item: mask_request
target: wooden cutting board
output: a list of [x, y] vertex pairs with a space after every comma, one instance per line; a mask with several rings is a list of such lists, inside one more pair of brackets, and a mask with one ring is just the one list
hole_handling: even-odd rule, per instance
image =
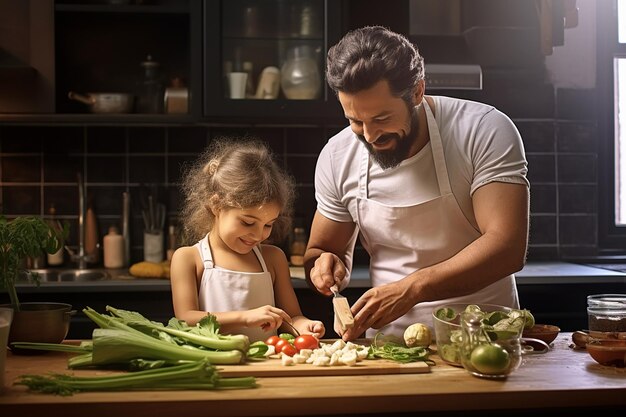
[[315, 366], [311, 364], [298, 364], [287, 366], [283, 366], [280, 359], [266, 359], [268, 360], [257, 362], [251, 362], [241, 365], [217, 365], [221, 376], [226, 377], [246, 376], [265, 377], [298, 376], [323, 376], [356, 375], [402, 374], [426, 373], [430, 373], [430, 366], [426, 363], [421, 361], [404, 364], [382, 359], [369, 360], [364, 360], [359, 362], [354, 366], [339, 365], [335, 366]]

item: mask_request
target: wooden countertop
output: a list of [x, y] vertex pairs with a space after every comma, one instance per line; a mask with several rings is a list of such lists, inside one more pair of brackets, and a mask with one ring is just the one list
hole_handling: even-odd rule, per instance
[[[260, 387], [254, 389], [222, 391], [168, 391], [104, 393], [83, 393], [68, 397], [30, 393], [22, 386], [8, 387], [0, 398], [0, 411], [3, 416], [88, 416], [92, 417], [105, 416], [180, 416], [189, 417], [214, 415], [231, 416], [265, 416], [362, 414], [375, 413], [385, 414], [405, 412], [457, 412], [462, 415], [470, 410], [522, 410], [542, 409], [552, 412], [565, 409], [586, 409], [596, 407], [619, 410], [626, 408], [626, 368], [603, 367], [592, 360], [585, 351], [573, 350], [571, 346], [571, 333], [561, 333], [554, 343], [554, 349], [545, 354], [526, 355], [522, 366], [504, 381], [485, 380], [472, 376], [463, 369], [443, 364], [435, 353], [431, 356], [436, 362], [430, 373], [382, 375], [350, 376], [263, 377], [256, 378]], [[7, 381], [13, 381], [17, 376], [28, 373], [69, 372], [66, 368], [67, 353], [50, 353], [33, 356], [15, 356], [8, 354]], [[84, 375], [99, 371], [78, 371]]]

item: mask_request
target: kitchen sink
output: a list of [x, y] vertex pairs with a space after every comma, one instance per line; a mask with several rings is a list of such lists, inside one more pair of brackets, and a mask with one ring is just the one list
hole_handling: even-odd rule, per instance
[[[41, 283], [52, 282], [75, 282], [96, 281], [108, 279], [110, 278], [110, 274], [106, 270], [82, 269], [34, 269], [29, 271], [37, 274]], [[24, 281], [33, 280], [33, 278], [28, 276], [25, 272], [19, 275], [19, 281]]]

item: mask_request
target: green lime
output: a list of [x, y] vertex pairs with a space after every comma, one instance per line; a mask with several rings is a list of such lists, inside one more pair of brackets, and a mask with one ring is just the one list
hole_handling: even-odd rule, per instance
[[470, 363], [478, 372], [489, 375], [496, 375], [504, 373], [508, 368], [511, 362], [510, 355], [504, 348], [496, 344], [482, 344], [473, 349], [470, 358]]

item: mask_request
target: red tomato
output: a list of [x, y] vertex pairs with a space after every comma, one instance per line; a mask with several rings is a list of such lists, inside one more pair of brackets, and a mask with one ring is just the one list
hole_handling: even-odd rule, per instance
[[296, 338], [294, 342], [295, 348], [299, 351], [303, 349], [315, 349], [319, 348], [319, 341], [315, 336], [311, 335], [301, 335]]
[[287, 343], [282, 347], [281, 352], [282, 353], [288, 356], [292, 356], [296, 354], [299, 351], [294, 346], [289, 343]]
[[275, 344], [275, 352], [280, 354], [285, 346], [290, 346], [291, 344], [287, 340], [280, 338], [279, 339]]
[[270, 345], [276, 345], [276, 343], [280, 340], [279, 336], [275, 335], [271, 336], [265, 341], [265, 344]]

